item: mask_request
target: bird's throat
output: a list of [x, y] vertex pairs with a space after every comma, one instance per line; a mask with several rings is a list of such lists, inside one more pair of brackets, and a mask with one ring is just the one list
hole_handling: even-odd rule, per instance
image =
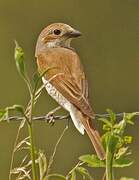
[[46, 43], [47, 48], [51, 48], [62, 47], [71, 49], [71, 45], [70, 47], [71, 41], [71, 37], [70, 39], [62, 40], [56, 39], [58, 40], [51, 41]]

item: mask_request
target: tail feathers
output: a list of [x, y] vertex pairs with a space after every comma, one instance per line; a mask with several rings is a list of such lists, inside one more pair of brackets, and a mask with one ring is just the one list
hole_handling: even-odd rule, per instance
[[79, 116], [78, 115], [77, 110], [74, 106], [70, 112], [70, 115], [73, 122], [78, 131], [83, 135], [84, 135], [84, 128], [85, 130], [84, 126], [80, 120]]
[[94, 127], [92, 123], [91, 119], [85, 116], [79, 111], [78, 112], [79, 117], [80, 115], [80, 120], [84, 127], [93, 145], [98, 157], [100, 158], [98, 159], [104, 160], [105, 158], [105, 151], [102, 145], [100, 136], [98, 132]]
[[88, 126], [86, 129], [86, 131], [91, 141], [98, 156], [101, 160], [104, 160], [105, 158], [105, 151], [102, 145], [100, 136], [97, 130], [92, 128], [93, 127]]

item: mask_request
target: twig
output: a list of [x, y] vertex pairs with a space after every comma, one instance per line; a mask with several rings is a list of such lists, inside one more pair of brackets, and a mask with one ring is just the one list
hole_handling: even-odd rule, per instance
[[48, 176], [49, 173], [51, 169], [52, 164], [54, 160], [55, 155], [57, 150], [57, 148], [61, 140], [65, 133], [68, 128], [68, 126], [66, 126], [63, 131], [58, 140], [54, 148], [54, 150], [51, 157], [50, 158], [47, 170], [46, 175]]
[[10, 166], [9, 179], [10, 180], [11, 180], [12, 176], [11, 178], [12, 174], [11, 171], [12, 171], [14, 159], [15, 149], [19, 138], [21, 127], [22, 122], [21, 122], [19, 127], [18, 128], [17, 134], [16, 137], [14, 144], [13, 150], [12, 153], [11, 161]]
[[105, 171], [103, 176], [102, 179], [102, 180], [106, 180], [106, 171]]
[[68, 173], [66, 176], [66, 180], [68, 180], [74, 170], [76, 170], [76, 169], [86, 163], [79, 161]]

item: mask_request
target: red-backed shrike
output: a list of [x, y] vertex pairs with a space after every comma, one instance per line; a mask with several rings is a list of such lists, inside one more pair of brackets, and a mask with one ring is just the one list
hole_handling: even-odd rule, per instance
[[100, 135], [93, 125], [92, 120], [94, 118], [94, 114], [88, 100], [88, 85], [83, 68], [78, 55], [74, 49], [70, 45], [72, 39], [81, 35], [81, 33], [70, 26], [66, 24], [60, 23], [55, 23], [50, 25], [43, 30], [39, 36], [37, 43], [36, 50], [37, 63], [39, 72], [43, 73], [49, 68], [48, 72], [42, 78], [42, 80], [45, 85], [47, 91], [49, 95], [53, 97], [61, 106], [69, 112], [72, 120], [75, 126], [81, 134], [84, 134], [84, 130], [86, 131], [95, 149], [97, 154], [100, 159], [105, 159], [105, 152], [101, 143]]

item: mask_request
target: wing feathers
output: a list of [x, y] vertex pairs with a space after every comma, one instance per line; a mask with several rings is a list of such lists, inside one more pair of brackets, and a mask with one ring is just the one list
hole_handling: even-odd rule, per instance
[[56, 67], [58, 68], [51, 69], [48, 71], [45, 77], [48, 81], [53, 76], [57, 74], [61, 73], [61, 75], [57, 76], [51, 82], [54, 87], [68, 100], [84, 113], [86, 115], [92, 118], [94, 114], [88, 100], [88, 86], [87, 81], [85, 77], [85, 73], [84, 72], [78, 56], [74, 51], [64, 48], [50, 48], [50, 49], [46, 51], [40, 55], [38, 55], [37, 61], [39, 69], [43, 71], [48, 68]]

